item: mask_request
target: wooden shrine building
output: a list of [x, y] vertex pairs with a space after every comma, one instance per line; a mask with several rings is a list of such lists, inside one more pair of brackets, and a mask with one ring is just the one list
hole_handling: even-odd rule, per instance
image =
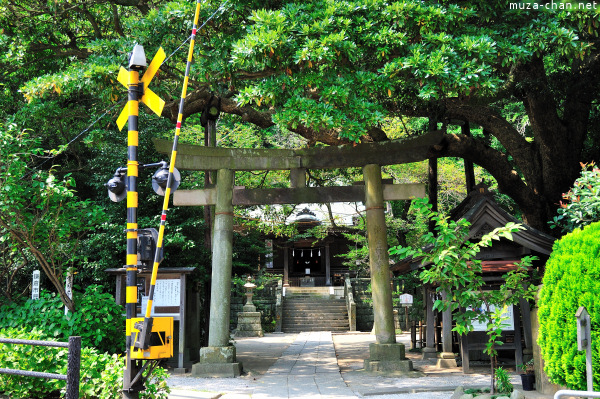
[[[283, 275], [283, 286], [342, 286], [344, 273], [352, 274], [348, 267], [343, 264], [344, 259], [338, 256], [349, 251], [349, 247], [355, 245], [342, 234], [352, 231], [352, 227], [338, 226], [327, 228], [325, 237], [319, 239], [302, 234], [300, 239], [291, 239], [287, 237], [280, 237], [269, 240], [267, 245], [272, 245], [273, 249], [272, 263], [268, 265], [270, 272]], [[299, 233], [305, 233], [311, 228], [322, 224], [315, 213], [306, 207], [296, 214], [296, 219], [292, 222], [297, 224]]]
[[[525, 229], [513, 234], [513, 241], [505, 239], [494, 241], [492, 246], [481, 250], [477, 256], [482, 262], [483, 275], [489, 289], [493, 289], [503, 283], [502, 275], [516, 267], [515, 263], [525, 256], [534, 255], [539, 258], [532, 265], [542, 276], [545, 264], [551, 252], [555, 238], [524, 224]], [[486, 341], [485, 326], [474, 325], [476, 330], [460, 337], [460, 343], [453, 339], [451, 328], [451, 315], [447, 311], [439, 317], [432, 311], [432, 305], [436, 295], [434, 287], [425, 287], [426, 326], [437, 326], [426, 330], [426, 347], [422, 349], [425, 357], [440, 357], [445, 360], [444, 352], [452, 364], [454, 355], [460, 345], [463, 371], [468, 373], [470, 356], [481, 357]], [[471, 223], [469, 235], [470, 239], [476, 240], [498, 227], [504, 226], [509, 222], [522, 223], [500, 207], [486, 185], [480, 183], [451, 213], [450, 217], [454, 220], [465, 219]], [[523, 353], [530, 354], [533, 347], [529, 303], [522, 299], [519, 305], [509, 309], [510, 326], [503, 331], [502, 338], [504, 345], [498, 347], [500, 354], [514, 355], [516, 364], [523, 364]], [[395, 274], [402, 274], [427, 266], [421, 264], [420, 259], [407, 258], [394, 265], [391, 269]], [[442, 356], [437, 355], [441, 348]], [[531, 270], [532, 277], [535, 270]]]

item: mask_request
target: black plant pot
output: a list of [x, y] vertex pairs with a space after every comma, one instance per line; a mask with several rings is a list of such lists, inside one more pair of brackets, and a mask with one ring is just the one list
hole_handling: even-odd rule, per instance
[[530, 391], [534, 390], [535, 374], [522, 374], [520, 375], [522, 382], [522, 386], [524, 391]]

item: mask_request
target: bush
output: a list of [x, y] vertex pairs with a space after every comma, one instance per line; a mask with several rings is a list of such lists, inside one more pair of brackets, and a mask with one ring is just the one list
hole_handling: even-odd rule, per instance
[[93, 285], [86, 288], [84, 294], [74, 293], [74, 301], [76, 305], [76, 312], [64, 315], [64, 306], [56, 294], [42, 292], [38, 300], [28, 300], [23, 305], [16, 304], [6, 305], [0, 308], [0, 328], [20, 328], [37, 329], [43, 332], [43, 339], [67, 341], [69, 336], [82, 336], [82, 347], [95, 347], [101, 352], [119, 353], [124, 351], [125, 343], [125, 323], [123, 307], [116, 304], [112, 295], [102, 292], [101, 286]]
[[[121, 356], [102, 353], [93, 348], [83, 347], [81, 352], [80, 389], [80, 399], [113, 399], [121, 396], [124, 361]], [[0, 344], [0, 368], [17, 369], [60, 374], [66, 374], [68, 350], [64, 348], [9, 344]], [[12, 399], [27, 398], [41, 398], [60, 391], [63, 397], [66, 387], [66, 381], [0, 374], [0, 393], [9, 394]], [[159, 367], [152, 371], [152, 375], [146, 384], [147, 390], [139, 396], [150, 399], [167, 398], [169, 391], [166, 381], [167, 374], [165, 370]], [[45, 340], [44, 335], [40, 330], [27, 331], [23, 329], [7, 329], [2, 331], [2, 336], [15, 339]]]
[[581, 163], [582, 169], [581, 175], [575, 182], [573, 186], [568, 193], [563, 194], [563, 198], [566, 202], [560, 201], [561, 206], [557, 211], [558, 215], [550, 223], [551, 228], [560, 227], [565, 232], [570, 232], [577, 228], [582, 228], [592, 223], [600, 220], [600, 169], [596, 167], [594, 163], [586, 164]]
[[541, 347], [542, 355], [545, 362], [545, 371], [552, 382], [573, 389], [586, 390], [586, 380], [585, 353], [577, 351], [577, 331], [575, 314], [580, 306], [585, 306], [591, 317], [592, 343], [595, 389], [600, 388], [600, 302], [600, 285], [597, 280], [600, 274], [600, 223], [593, 223], [582, 230], [578, 229], [566, 235], [554, 244], [553, 251], [547, 263], [540, 296], [539, 309], [540, 333], [538, 341]]

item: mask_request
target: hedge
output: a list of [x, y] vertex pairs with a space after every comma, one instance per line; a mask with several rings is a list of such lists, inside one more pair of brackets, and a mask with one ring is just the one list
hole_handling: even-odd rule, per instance
[[578, 229], [566, 235], [554, 244], [553, 251], [547, 263], [540, 296], [539, 311], [540, 332], [538, 341], [545, 364], [544, 370], [552, 382], [572, 389], [587, 390], [585, 352], [577, 350], [577, 330], [575, 314], [580, 306], [585, 306], [591, 317], [594, 387], [597, 391], [600, 387], [600, 221], [586, 227], [582, 230]]

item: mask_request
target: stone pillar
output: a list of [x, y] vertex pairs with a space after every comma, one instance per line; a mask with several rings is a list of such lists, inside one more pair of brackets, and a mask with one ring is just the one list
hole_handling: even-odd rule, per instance
[[407, 372], [412, 371], [412, 362], [406, 359], [404, 345], [396, 342], [393, 313], [387, 240], [387, 232], [385, 220], [382, 183], [380, 165], [370, 164], [363, 167], [363, 173], [365, 184], [365, 200], [367, 224], [367, 230], [374, 316], [374, 331], [376, 338], [376, 343], [370, 344], [370, 358], [364, 361], [365, 369], [369, 371], [402, 371]]
[[289, 287], [289, 250], [288, 246], [283, 248], [284, 256], [284, 266], [283, 285], [285, 287]]
[[[446, 309], [442, 314], [442, 353], [440, 354], [436, 365], [440, 368], [453, 368], [457, 367], [456, 360], [452, 348], [452, 313], [450, 309]], [[448, 296], [445, 291], [442, 295], [445, 301]]]
[[426, 313], [426, 345], [422, 351], [422, 358], [424, 359], [437, 358], [437, 352], [435, 346], [435, 320], [433, 306], [433, 293], [430, 286], [426, 286], [425, 289], [426, 305], [425, 303]]
[[329, 244], [326, 244], [325, 249], [325, 256], [326, 276], [326, 284], [327, 286], [331, 286], [331, 275], [330, 254], [330, 248]]
[[208, 347], [200, 349], [200, 362], [192, 366], [192, 374], [196, 376], [231, 377], [240, 376], [242, 368], [241, 364], [236, 362], [235, 347], [229, 345], [230, 335], [229, 331], [230, 317], [231, 287], [232, 259], [233, 224], [233, 207], [232, 203], [234, 174], [232, 170], [222, 169], [217, 172], [217, 197], [215, 209], [212, 254], [212, 275], [209, 332]]
[[[559, 386], [550, 382], [547, 376], [543, 370], [544, 368], [544, 362], [541, 353], [541, 349], [537, 342], [539, 334], [539, 328], [540, 328], [538, 316], [538, 307], [534, 306], [530, 312], [530, 320], [532, 335], [533, 357], [534, 361], [535, 381], [535, 390], [545, 395], [553, 395], [562, 388]], [[538, 303], [542, 285], [539, 285], [536, 297], [536, 303]]]

